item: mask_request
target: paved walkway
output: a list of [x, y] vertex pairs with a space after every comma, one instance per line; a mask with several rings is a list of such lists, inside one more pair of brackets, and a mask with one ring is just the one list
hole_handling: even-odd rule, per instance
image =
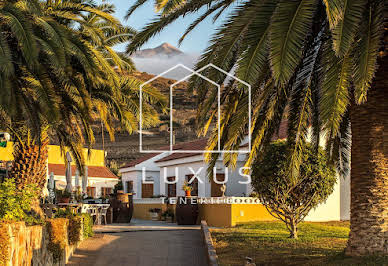
[[155, 266], [206, 266], [205, 251], [198, 226], [179, 226], [162, 222], [134, 220], [131, 224], [116, 224], [105, 227], [101, 226], [95, 229], [97, 232], [95, 236], [81, 243], [79, 247], [67, 265], [98, 266], [114, 265]]
[[110, 224], [106, 226], [102, 225], [103, 226], [94, 226], [94, 232], [99, 233], [110, 233], [138, 231], [152, 231], [175, 230], [187, 230], [187, 229], [191, 230], [195, 229], [200, 230], [200, 225], [178, 225], [175, 223], [169, 223], [161, 221], [152, 221], [146, 220], [132, 219], [130, 224]]

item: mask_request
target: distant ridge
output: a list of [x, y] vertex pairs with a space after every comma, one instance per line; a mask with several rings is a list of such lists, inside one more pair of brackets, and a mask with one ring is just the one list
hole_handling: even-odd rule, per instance
[[164, 56], [171, 57], [184, 54], [182, 51], [172, 45], [168, 43], [164, 43], [157, 47], [141, 50], [138, 51], [134, 53], [133, 54], [132, 56], [136, 58], [148, 58]]

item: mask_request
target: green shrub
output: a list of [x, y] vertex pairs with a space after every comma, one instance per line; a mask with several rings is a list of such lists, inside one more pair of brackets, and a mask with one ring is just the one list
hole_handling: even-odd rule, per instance
[[9, 259], [9, 247], [10, 243], [9, 242], [10, 238], [6, 225], [3, 221], [0, 221], [0, 264], [1, 266], [6, 265], [6, 264]]
[[11, 221], [20, 221], [25, 220], [32, 223], [34, 222], [34, 218], [31, 212], [31, 206], [33, 202], [37, 199], [37, 190], [36, 186], [32, 185], [28, 185], [22, 190], [24, 191], [19, 191], [16, 187], [15, 181], [9, 177], [3, 181], [5, 182], [0, 183], [0, 220]]
[[252, 170], [252, 185], [259, 199], [272, 215], [285, 223], [290, 232], [290, 237], [297, 238], [297, 224], [302, 221], [311, 209], [315, 208], [320, 204], [324, 202], [333, 191], [336, 180], [336, 176], [334, 168], [326, 163], [327, 157], [324, 151], [320, 147], [317, 153], [309, 144], [303, 155], [303, 160], [300, 166], [299, 172], [296, 178], [297, 182], [290, 182], [287, 157], [287, 144], [283, 141], [279, 141], [271, 144], [261, 160], [255, 163]]
[[54, 262], [58, 262], [61, 258], [67, 244], [67, 240], [66, 237], [68, 233], [68, 226], [69, 220], [64, 218], [58, 218], [54, 219], [49, 219], [47, 222], [47, 227], [49, 235], [49, 240], [48, 249], [53, 255]]
[[82, 217], [78, 216], [74, 216], [69, 219], [68, 236], [69, 244], [73, 245], [80, 241], [81, 240], [82, 226]]
[[55, 214], [55, 218], [70, 218], [74, 216], [74, 215], [69, 207], [65, 208], [61, 208], [57, 209], [56, 213]]
[[[62, 209], [58, 209], [55, 215], [55, 218], [65, 218], [69, 220], [68, 236], [69, 242], [70, 244], [74, 244], [81, 240], [81, 235], [82, 233], [84, 239], [93, 236], [93, 220], [90, 214], [85, 213], [79, 214], [73, 214], [69, 208]], [[82, 229], [82, 225], [83, 223], [83, 227]]]
[[90, 214], [84, 213], [79, 215], [83, 218], [83, 235], [84, 239], [91, 237], [94, 235], [93, 228], [93, 220]]

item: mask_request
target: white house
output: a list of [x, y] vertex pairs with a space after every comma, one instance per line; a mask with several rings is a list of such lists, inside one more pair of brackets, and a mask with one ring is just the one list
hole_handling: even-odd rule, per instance
[[[136, 193], [134, 198], [149, 198], [153, 196], [162, 195], [170, 197], [184, 196], [184, 192], [182, 188], [184, 182], [193, 179], [192, 185], [193, 187], [192, 195], [202, 197], [219, 197], [221, 192], [220, 188], [222, 185], [209, 180], [206, 176], [207, 164], [204, 162], [203, 153], [175, 153], [163, 152], [159, 154], [149, 154], [131, 162], [120, 169], [124, 189], [126, 193], [132, 190]], [[250, 185], [244, 184], [240, 184], [248, 181], [246, 177], [242, 176], [239, 172], [244, 163], [244, 155], [239, 155], [236, 169], [232, 170], [224, 167], [222, 161], [221, 157], [215, 167], [217, 181], [223, 182], [227, 178], [225, 196], [247, 196], [252, 192]], [[174, 150], [184, 149], [185, 150], [205, 150], [207, 139], [200, 140], [174, 145]]]
[[[162, 152], [150, 154], [133, 161], [121, 168], [123, 186], [125, 192], [135, 192], [134, 199], [141, 199], [162, 196], [171, 197], [184, 196], [184, 192], [182, 188], [183, 183], [190, 180], [196, 175], [193, 185], [192, 195], [200, 197], [219, 197], [223, 194], [220, 189], [221, 185], [209, 180], [206, 176], [207, 164], [204, 160], [204, 153], [178, 153]], [[350, 213], [350, 186], [349, 177], [345, 178], [339, 178], [335, 186], [334, 191], [329, 197], [326, 202], [317, 207], [315, 210], [311, 211], [306, 220], [313, 221], [344, 220], [348, 220]], [[234, 170], [225, 168], [220, 157], [214, 170], [216, 174], [216, 180], [221, 181], [227, 178], [225, 196], [236, 197], [247, 197], [252, 193], [252, 188], [250, 184], [246, 182], [247, 178], [243, 176], [241, 168], [244, 164], [245, 155], [240, 154]], [[207, 139], [200, 140], [173, 145], [173, 150], [205, 150]], [[280, 130], [278, 135], [273, 138], [279, 139], [283, 139], [286, 131]], [[173, 182], [177, 176], [177, 183]]]

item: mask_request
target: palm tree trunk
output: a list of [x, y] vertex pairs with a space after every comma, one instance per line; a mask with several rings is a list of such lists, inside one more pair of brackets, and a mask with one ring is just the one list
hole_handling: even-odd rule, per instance
[[349, 239], [346, 251], [348, 255], [359, 255], [380, 253], [384, 254], [388, 254], [388, 134], [387, 130], [388, 124], [388, 57], [386, 56], [379, 61], [379, 68], [371, 88], [368, 93], [368, 98], [367, 102], [361, 105], [352, 105], [351, 110], [352, 144], [351, 159], [351, 216], [350, 220], [351, 228]]
[[18, 142], [14, 143], [14, 158], [13, 165], [10, 172], [10, 177], [14, 179], [18, 188], [18, 189], [22, 190], [26, 185], [31, 184], [35, 184], [38, 190], [37, 195], [40, 195], [44, 186], [46, 182], [47, 176], [47, 168], [46, 164], [48, 156], [48, 142], [46, 139], [41, 146], [36, 145], [27, 143], [22, 144]]

